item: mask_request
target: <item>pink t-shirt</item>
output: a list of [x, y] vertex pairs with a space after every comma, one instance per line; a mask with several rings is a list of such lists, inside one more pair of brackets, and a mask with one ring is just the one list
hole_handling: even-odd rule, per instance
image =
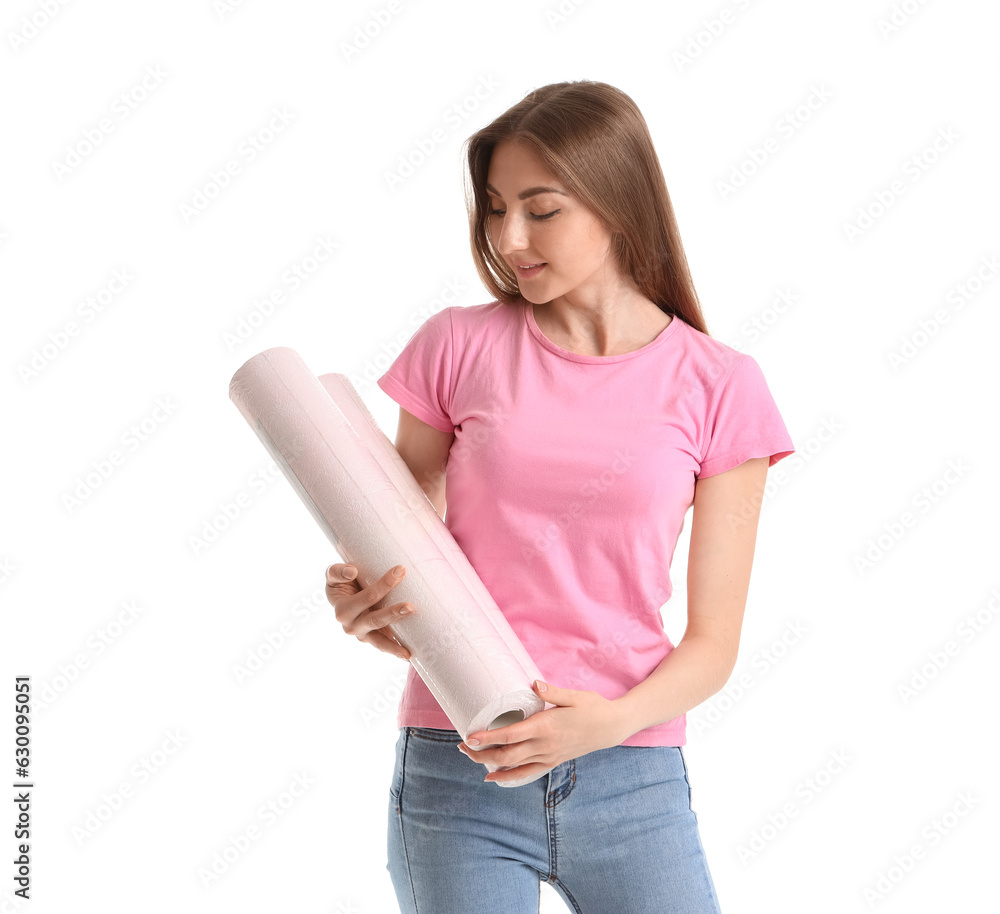
[[[770, 456], [770, 466], [793, 451], [793, 444], [756, 360], [674, 318], [654, 340], [636, 351], [606, 357], [576, 354], [551, 342], [537, 326], [531, 305], [494, 303], [444, 309], [425, 320], [377, 384], [399, 405], [433, 427], [455, 434], [446, 470], [446, 524], [547, 681], [559, 687], [594, 691], [614, 700], [648, 677], [673, 647], [664, 630], [660, 610], [671, 594], [670, 563], [687, 510], [692, 504], [696, 478], [718, 475], [753, 457]], [[398, 713], [398, 726], [455, 729], [411, 666]], [[684, 715], [632, 735], [622, 745], [673, 746], [686, 744]]]

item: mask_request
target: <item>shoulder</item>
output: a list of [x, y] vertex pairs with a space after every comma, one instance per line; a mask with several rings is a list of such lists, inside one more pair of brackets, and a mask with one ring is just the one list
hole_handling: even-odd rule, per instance
[[495, 300], [484, 304], [469, 306], [451, 306], [445, 309], [448, 314], [456, 332], [479, 331], [486, 329], [497, 329], [508, 324], [520, 310], [520, 306], [516, 304], [508, 304]]
[[448, 306], [432, 311], [424, 308], [413, 317], [418, 320], [418, 329], [427, 326], [435, 329], [452, 328], [456, 331], [503, 325], [510, 322], [516, 312], [520, 310], [518, 305], [511, 305], [498, 301], [470, 306]]
[[683, 355], [682, 360], [690, 382], [696, 384], [709, 393], [723, 385], [739, 366], [748, 367], [757, 367], [751, 356], [693, 327], [675, 316], [673, 320], [679, 320], [676, 338]]
[[453, 342], [456, 350], [460, 352], [480, 351], [500, 342], [506, 348], [505, 343], [518, 328], [517, 321], [523, 319], [520, 305], [495, 301], [471, 306], [451, 306], [433, 317], [445, 321], [453, 336]]

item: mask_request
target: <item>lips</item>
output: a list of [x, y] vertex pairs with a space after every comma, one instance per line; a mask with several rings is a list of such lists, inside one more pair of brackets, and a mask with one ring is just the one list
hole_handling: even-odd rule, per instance
[[528, 278], [538, 274], [547, 264], [544, 262], [536, 263], [515, 263], [516, 272], [518, 276]]

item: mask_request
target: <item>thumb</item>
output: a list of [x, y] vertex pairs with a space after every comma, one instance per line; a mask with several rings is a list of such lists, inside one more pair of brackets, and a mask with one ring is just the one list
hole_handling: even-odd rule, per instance
[[542, 680], [534, 680], [533, 687], [538, 697], [553, 705], [560, 706], [567, 706], [573, 704], [574, 690], [560, 688], [553, 685]]

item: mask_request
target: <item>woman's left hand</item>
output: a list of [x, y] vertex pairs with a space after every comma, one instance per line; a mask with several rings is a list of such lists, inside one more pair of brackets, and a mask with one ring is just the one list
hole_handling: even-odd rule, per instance
[[525, 720], [502, 728], [477, 732], [469, 735], [469, 744], [475, 739], [481, 744], [498, 747], [478, 750], [460, 742], [459, 749], [471, 759], [485, 765], [510, 769], [489, 773], [484, 780], [500, 782], [541, 774], [564, 762], [596, 750], [618, 745], [630, 734], [625, 733], [620, 709], [610, 700], [595, 692], [564, 689], [537, 680], [532, 687], [539, 698], [555, 706], [536, 713]]

